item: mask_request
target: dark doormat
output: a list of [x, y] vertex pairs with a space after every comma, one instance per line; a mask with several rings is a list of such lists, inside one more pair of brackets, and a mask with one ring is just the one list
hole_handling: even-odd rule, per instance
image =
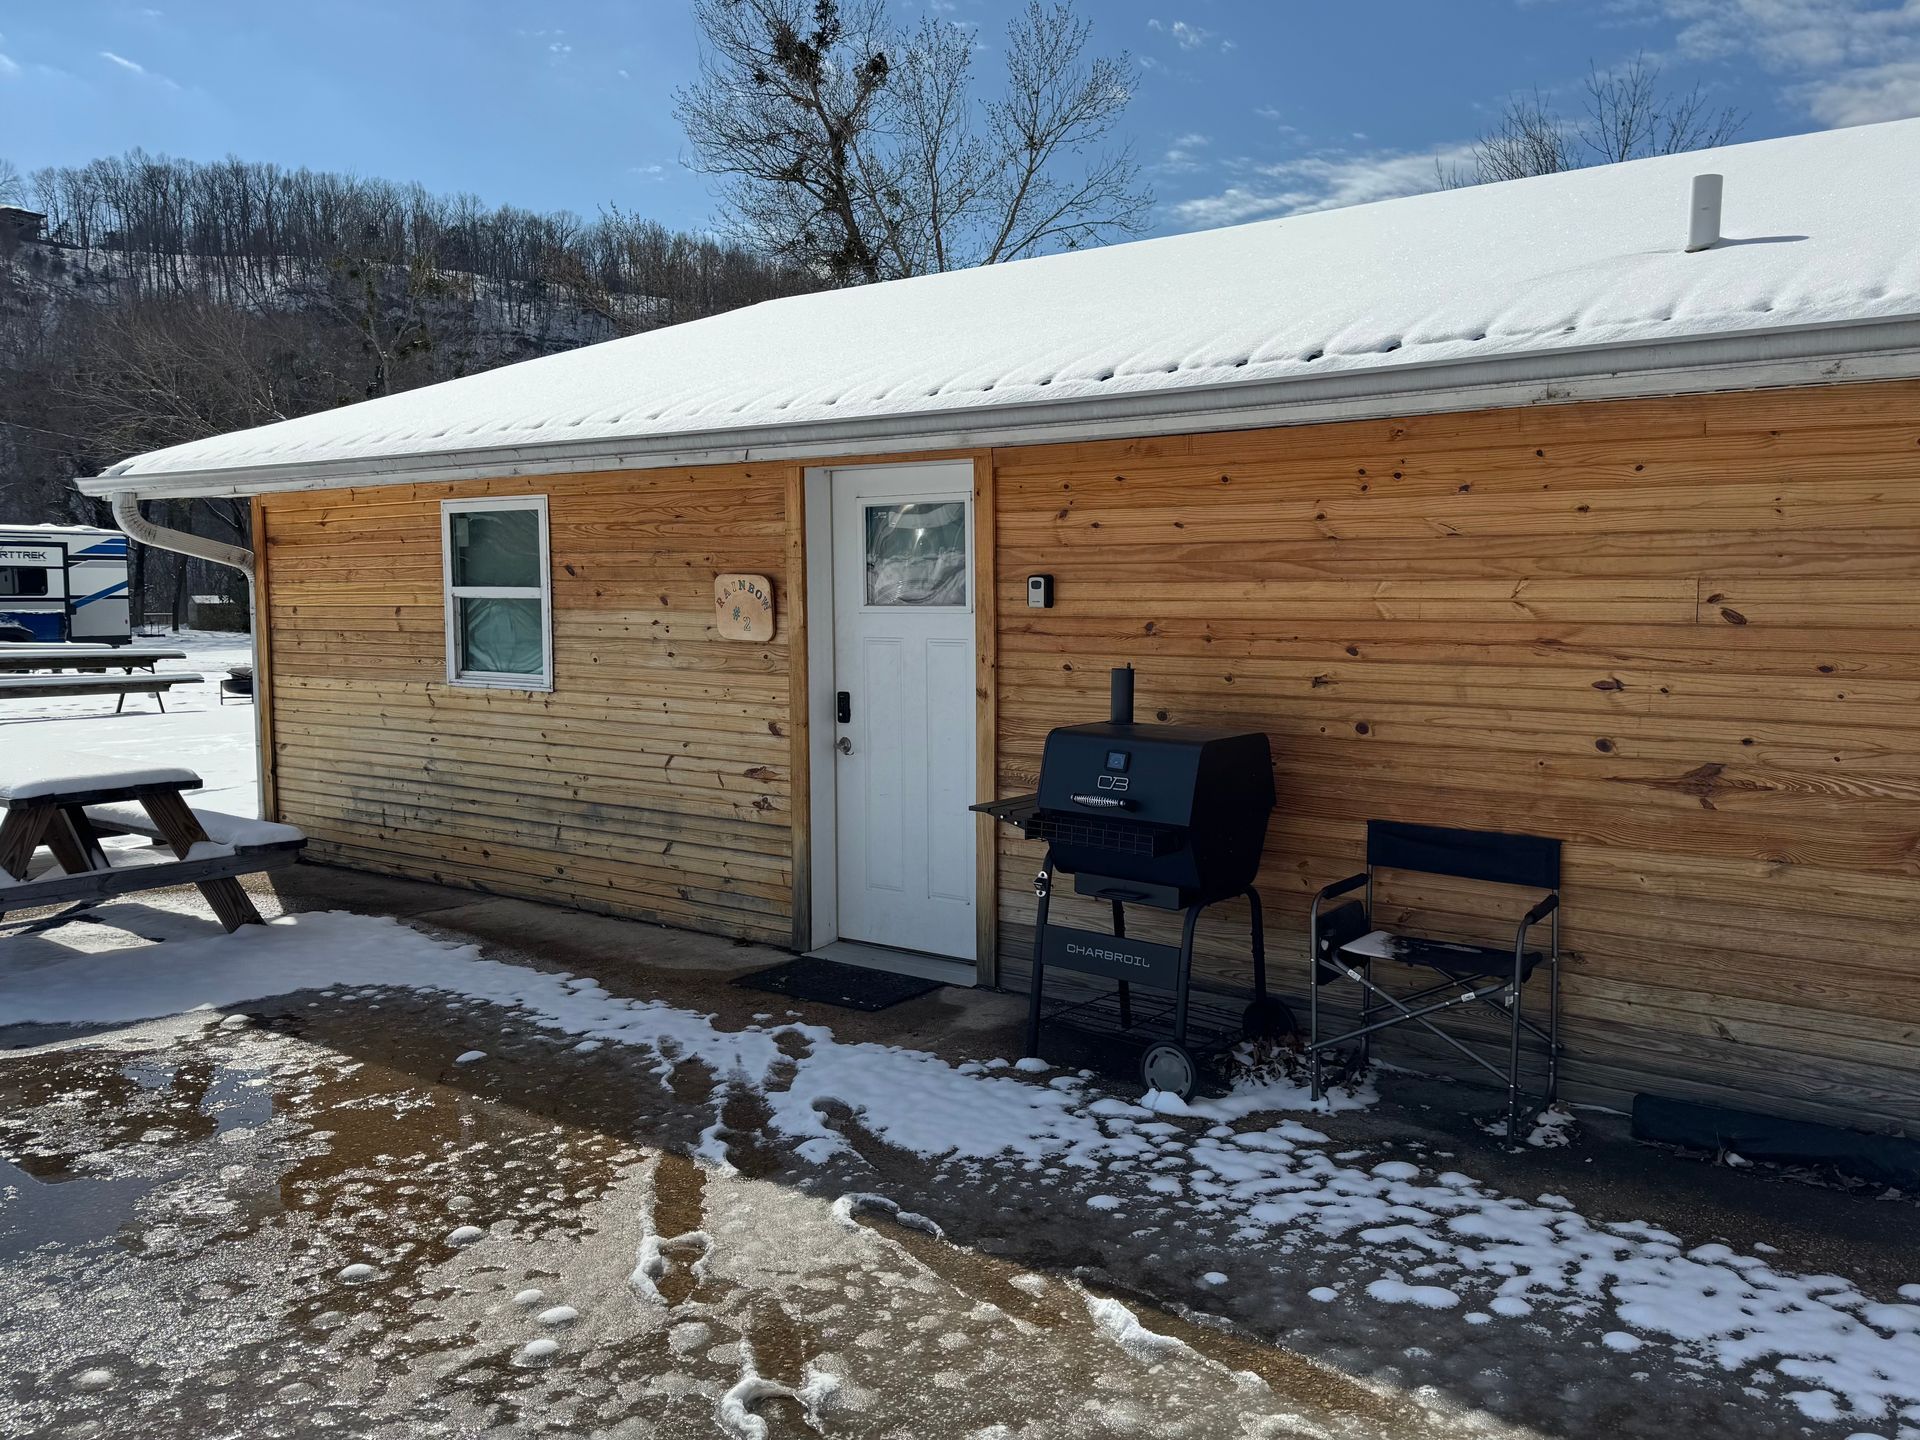
[[861, 1011], [878, 1011], [941, 988], [942, 982], [914, 976], [863, 968], [817, 958], [801, 957], [767, 969], [738, 977], [731, 982], [734, 986]]

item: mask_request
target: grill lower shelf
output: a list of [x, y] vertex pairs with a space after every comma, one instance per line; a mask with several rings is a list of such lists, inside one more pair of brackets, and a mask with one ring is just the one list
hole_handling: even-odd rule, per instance
[[[1135, 992], [1131, 999], [1131, 1025], [1122, 1024], [1118, 992], [1107, 991], [1086, 997], [1059, 1001], [1043, 1010], [1042, 1023], [1097, 1038], [1122, 1039], [1138, 1045], [1157, 1039], [1172, 1039], [1176, 1001], [1171, 995]], [[1189, 1006], [1186, 1047], [1197, 1054], [1225, 1055], [1244, 1038], [1238, 1013], [1212, 1012], [1195, 1003]]]

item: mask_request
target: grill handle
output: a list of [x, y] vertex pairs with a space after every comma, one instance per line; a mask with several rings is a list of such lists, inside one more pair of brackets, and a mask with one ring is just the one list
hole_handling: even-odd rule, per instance
[[1072, 794], [1068, 797], [1073, 803], [1087, 808], [1127, 810], [1133, 808], [1131, 800], [1104, 794]]

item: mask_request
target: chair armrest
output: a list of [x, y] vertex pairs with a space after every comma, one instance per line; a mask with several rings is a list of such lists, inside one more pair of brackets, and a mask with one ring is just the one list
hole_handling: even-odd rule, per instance
[[1514, 947], [1517, 955], [1523, 948], [1528, 930], [1557, 911], [1560, 903], [1558, 893], [1551, 893], [1543, 898], [1523, 916], [1516, 928]]
[[1320, 918], [1323, 905], [1330, 900], [1346, 894], [1367, 884], [1370, 877], [1367, 872], [1360, 872], [1341, 881], [1328, 885], [1318, 892], [1310, 905], [1309, 918], [1309, 943], [1310, 953], [1317, 964], [1320, 950]]
[[1329, 885], [1320, 890], [1316, 897], [1316, 905], [1350, 892], [1366, 884], [1369, 878], [1367, 872], [1362, 872]]

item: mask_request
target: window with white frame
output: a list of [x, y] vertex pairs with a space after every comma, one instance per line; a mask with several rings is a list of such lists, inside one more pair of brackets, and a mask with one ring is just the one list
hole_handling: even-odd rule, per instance
[[447, 667], [449, 680], [455, 684], [551, 691], [553, 682], [548, 515], [545, 495], [442, 502]]

